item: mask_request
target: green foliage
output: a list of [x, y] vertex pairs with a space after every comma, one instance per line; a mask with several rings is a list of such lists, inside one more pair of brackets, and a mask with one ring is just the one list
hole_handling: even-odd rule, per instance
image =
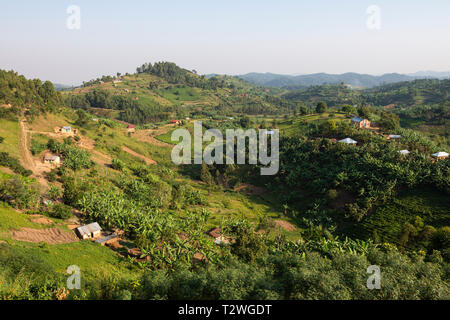
[[51, 139], [50, 139], [48, 143], [48, 147], [52, 152], [60, 154], [63, 156], [63, 166], [71, 169], [75, 171], [82, 169], [87, 169], [92, 167], [93, 163], [91, 159], [88, 151], [78, 148], [72, 145], [71, 140], [65, 140], [64, 143], [58, 143]]
[[[443, 265], [437, 262], [425, 262], [421, 259], [411, 259], [395, 251], [384, 252], [373, 248], [365, 255], [342, 254], [334, 256], [330, 259], [312, 251], [302, 255], [285, 253], [277, 255], [268, 255], [254, 263], [247, 263], [231, 260], [223, 267], [209, 266], [206, 270], [192, 271], [183, 270], [170, 274], [159, 271], [147, 272], [142, 282], [142, 286], [135, 297], [150, 299], [231, 299], [235, 300], [246, 299], [281, 299], [286, 300], [311, 299], [318, 300], [341, 299], [345, 300], [418, 299], [445, 299], [448, 295], [448, 276]], [[366, 286], [367, 276], [366, 270], [369, 265], [379, 265], [382, 271], [382, 290], [368, 290]], [[412, 285], [416, 290], [411, 290]]]
[[[11, 104], [23, 110], [28, 106], [36, 107], [43, 111], [51, 111], [55, 109], [55, 105], [61, 101], [60, 94], [55, 89], [52, 83], [48, 81], [43, 82], [38, 79], [28, 80], [24, 77], [13, 71], [8, 71], [0, 70], [0, 104]], [[31, 108], [31, 113], [28, 114], [32, 117], [35, 116], [37, 109]]]
[[32, 182], [20, 177], [16, 176], [11, 179], [4, 180], [0, 182], [0, 193], [2, 201], [8, 202], [12, 206], [21, 209], [29, 209], [33, 210], [39, 207], [39, 190], [37, 186]]
[[115, 158], [113, 159], [112, 160], [111, 167], [116, 170], [122, 171], [123, 170], [125, 166], [124, 162], [119, 159]]
[[67, 219], [71, 217], [72, 217], [72, 211], [71, 207], [68, 206], [61, 203], [57, 203], [57, 204], [51, 206], [50, 210], [48, 212], [49, 216], [60, 219]]
[[23, 176], [28, 176], [32, 174], [32, 172], [31, 171], [26, 169], [21, 165], [17, 159], [13, 158], [6, 152], [0, 152], [0, 166], [3, 166], [11, 168], [14, 172]]
[[317, 104], [316, 108], [316, 112], [319, 113], [323, 113], [327, 111], [327, 106], [326, 102], [321, 101]]

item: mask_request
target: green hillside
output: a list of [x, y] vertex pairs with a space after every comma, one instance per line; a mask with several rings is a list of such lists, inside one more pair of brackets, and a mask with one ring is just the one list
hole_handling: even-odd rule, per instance
[[[447, 140], [439, 140], [402, 124], [406, 116], [376, 105], [353, 106], [348, 102], [361, 94], [342, 88], [314, 87], [297, 102], [298, 96], [281, 95], [282, 91], [255, 86], [233, 77], [219, 76], [208, 79], [170, 63], [143, 64], [135, 74], [107, 76], [84, 83], [82, 87], [60, 93], [43, 90], [52, 86], [28, 80], [14, 73], [6, 73], [1, 89], [0, 148], [0, 299], [385, 299], [448, 299], [449, 222], [450, 163], [448, 159], [435, 160], [430, 155], [437, 151], [447, 151]], [[203, 121], [203, 129], [280, 129], [280, 169], [275, 176], [260, 176], [260, 165], [174, 164], [171, 159], [173, 131], [182, 127], [192, 133], [195, 120]], [[389, 279], [406, 278], [381, 291], [365, 291], [366, 267], [372, 264], [382, 265]], [[117, 234], [119, 238], [104, 246], [89, 240], [79, 240], [74, 231], [75, 227], [97, 221], [104, 232]], [[83, 274], [82, 290], [66, 290], [66, 268], [71, 265], [79, 266]], [[354, 114], [368, 118], [378, 125], [370, 129], [357, 129], [349, 123]], [[336, 141], [349, 137], [358, 140], [358, 145], [345, 145]], [[401, 134], [400, 140], [387, 140], [387, 134]], [[60, 163], [49, 163], [48, 154], [59, 157]], [[411, 155], [403, 156], [397, 152], [403, 149], [411, 150]], [[411, 282], [419, 289], [411, 293]], [[170, 119], [181, 119], [180, 123], [171, 123]]]

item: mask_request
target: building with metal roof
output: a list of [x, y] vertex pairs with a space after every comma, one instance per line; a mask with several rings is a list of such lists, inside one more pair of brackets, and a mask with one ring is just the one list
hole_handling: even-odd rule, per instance
[[368, 119], [364, 119], [359, 117], [354, 117], [352, 118], [351, 119], [351, 124], [355, 125], [358, 128], [366, 128], [370, 127], [370, 121]]
[[449, 154], [446, 152], [438, 152], [433, 154], [432, 155], [432, 156], [437, 158], [438, 159], [444, 159], [448, 158]]
[[344, 139], [340, 140], [337, 142], [348, 144], [355, 144], [358, 142], [350, 138], [346, 138]]
[[84, 239], [95, 238], [101, 235], [101, 233], [102, 229], [97, 222], [96, 222], [76, 228], [76, 232], [81, 239]]

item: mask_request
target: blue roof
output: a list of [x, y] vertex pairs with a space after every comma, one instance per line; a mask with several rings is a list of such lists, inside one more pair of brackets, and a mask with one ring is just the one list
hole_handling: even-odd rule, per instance
[[351, 120], [355, 122], [360, 122], [364, 120], [363, 118], [357, 117], [353, 117]]
[[71, 127], [69, 126], [63, 126], [64, 129], [71, 129]]

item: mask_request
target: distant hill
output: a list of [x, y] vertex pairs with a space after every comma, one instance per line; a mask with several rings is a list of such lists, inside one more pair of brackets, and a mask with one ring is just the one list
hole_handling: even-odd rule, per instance
[[182, 68], [171, 62], [157, 62], [153, 63], [146, 63], [137, 68], [137, 73], [114, 76], [104, 76], [85, 82], [80, 87], [62, 92], [67, 106], [74, 108], [82, 108], [100, 116], [105, 116], [134, 124], [143, 124], [162, 121], [175, 117], [180, 118], [188, 117], [191, 109], [195, 114], [211, 116], [220, 112], [220, 116], [230, 115], [235, 112], [250, 114], [278, 114], [299, 109], [300, 105], [277, 96], [282, 90], [275, 88], [263, 88], [235, 77], [223, 75], [198, 75], [194, 72]]
[[441, 79], [450, 78], [450, 71], [445, 72], [425, 71], [420, 71], [418, 72], [407, 74], [409, 76], [419, 78], [434, 78]]
[[359, 104], [368, 104], [376, 106], [384, 106], [392, 104], [401, 107], [409, 108], [413, 106], [441, 104], [449, 100], [450, 88], [450, 79], [438, 80], [440, 79], [417, 79], [412, 81], [408, 81], [386, 84], [376, 87], [359, 90], [352, 90], [348, 86], [341, 83], [335, 84], [327, 84], [310, 86], [300, 89], [288, 91], [281, 96], [290, 101], [300, 101], [310, 105], [314, 105], [319, 101], [325, 101], [328, 105]]
[[76, 86], [61, 84], [57, 83], [53, 83], [54, 87], [57, 91], [60, 91], [72, 89]]
[[285, 75], [269, 73], [250, 73], [236, 76], [251, 83], [264, 86], [283, 87], [290, 89], [297, 89], [314, 85], [329, 84], [344, 83], [356, 87], [363, 87], [368, 88], [396, 82], [411, 81], [420, 78], [437, 78], [441, 79], [450, 77], [450, 72], [435, 72], [427, 71], [425, 72], [419, 72], [415, 74], [409, 75], [395, 73], [385, 74], [378, 76], [366, 74], [353, 73], [335, 74], [320, 73], [305, 75]]

